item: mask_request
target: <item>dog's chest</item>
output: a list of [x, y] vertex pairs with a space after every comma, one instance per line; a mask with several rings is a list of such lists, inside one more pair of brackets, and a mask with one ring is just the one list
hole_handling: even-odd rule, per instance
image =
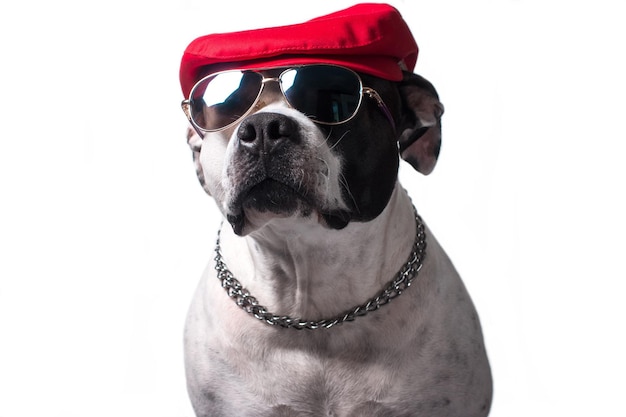
[[[402, 389], [398, 386], [400, 373], [397, 364], [391, 363], [385, 356], [371, 350], [371, 345], [355, 343], [350, 349], [331, 349], [315, 353], [301, 345], [295, 348], [291, 346], [283, 348], [275, 347], [268, 351], [251, 347], [245, 354], [254, 354], [257, 359], [242, 361], [236, 368], [234, 378], [239, 379], [238, 386], [257, 399], [262, 398], [270, 410], [278, 407], [299, 415], [305, 410], [311, 415], [322, 416], [330, 415], [335, 416], [352, 415], [358, 409], [372, 403], [372, 399], [383, 399], [387, 401]], [[312, 340], [310, 344], [315, 345], [316, 341]], [[318, 350], [320, 346], [313, 346]]]

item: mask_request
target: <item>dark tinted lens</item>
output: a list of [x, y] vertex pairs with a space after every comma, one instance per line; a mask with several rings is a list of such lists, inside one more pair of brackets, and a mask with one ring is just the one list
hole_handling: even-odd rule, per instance
[[241, 118], [253, 105], [260, 91], [262, 83], [262, 78], [260, 74], [249, 72], [229, 71], [204, 79], [195, 86], [191, 93], [190, 104], [193, 121], [201, 128], [207, 130], [216, 130], [227, 126]]
[[290, 69], [284, 72], [281, 78], [282, 89], [291, 106], [315, 121], [323, 123], [341, 123], [352, 117], [358, 109], [361, 97], [361, 87], [359, 79], [352, 71], [343, 68], [323, 65], [314, 65], [298, 68]]

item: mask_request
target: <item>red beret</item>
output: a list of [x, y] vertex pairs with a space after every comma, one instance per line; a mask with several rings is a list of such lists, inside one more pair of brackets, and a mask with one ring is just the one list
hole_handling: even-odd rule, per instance
[[184, 96], [188, 97], [191, 89], [201, 76], [211, 70], [263, 68], [313, 63], [325, 63], [341, 65], [361, 72], [396, 81], [402, 79], [402, 70], [413, 71], [418, 56], [418, 47], [406, 23], [396, 9], [389, 5], [364, 3], [302, 23], [292, 25], [228, 33], [213, 34], [197, 38], [189, 44], [183, 55], [180, 70], [180, 81]]

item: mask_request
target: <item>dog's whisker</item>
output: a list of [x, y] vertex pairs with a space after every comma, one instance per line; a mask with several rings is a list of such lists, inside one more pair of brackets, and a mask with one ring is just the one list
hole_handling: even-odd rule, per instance
[[328, 148], [332, 150], [333, 149], [343, 140], [343, 138], [351, 132], [352, 131], [348, 130], [331, 146]]
[[[323, 141], [316, 145], [316, 147], [319, 147], [328, 143], [331, 137], [333, 132], [333, 128], [331, 127], [329, 130], [328, 134], [326, 136]], [[329, 147], [330, 149], [330, 146]]]
[[327, 161], [320, 157], [316, 158], [321, 161], [325, 166], [325, 170], [321, 170], [316, 173], [319, 179], [320, 175], [322, 180], [318, 180], [317, 184], [323, 184], [325, 191], [324, 195], [329, 196], [331, 195], [330, 190], [331, 186], [330, 179], [330, 167]]
[[342, 172], [339, 177], [339, 181], [354, 204], [355, 210], [360, 214], [360, 210], [356, 200], [352, 193], [345, 177]]
[[298, 192], [302, 192], [303, 196], [306, 196], [308, 193], [307, 187], [303, 187], [307, 174], [305, 170], [301, 168], [300, 170], [301, 174], [300, 179], [298, 183], [297, 190]]
[[320, 171], [321, 174], [324, 175], [325, 178], [328, 178], [330, 174], [330, 167], [328, 163], [325, 159], [318, 156], [315, 157], [324, 164], [326, 168], [324, 171]]

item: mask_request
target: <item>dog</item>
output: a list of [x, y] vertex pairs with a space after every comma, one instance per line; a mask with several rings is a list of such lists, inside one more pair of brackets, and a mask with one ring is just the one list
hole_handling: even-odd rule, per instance
[[443, 107], [431, 82], [404, 69], [400, 80], [394, 81], [322, 61], [309, 65], [295, 65], [295, 77], [311, 77], [297, 84], [309, 88], [327, 71], [359, 80], [362, 94], [356, 109], [343, 116], [326, 116], [322, 111], [301, 109], [306, 103], [294, 103], [304, 92], [286, 90], [283, 86], [292, 75], [290, 66], [263, 66], [245, 73], [258, 78], [258, 93], [249, 108], [235, 114], [234, 119], [220, 120], [216, 114], [191, 116], [190, 102], [184, 103], [192, 124], [187, 136], [201, 184], [217, 203], [226, 221], [220, 229], [215, 258], [208, 266], [193, 297], [185, 328], [185, 363], [189, 395], [197, 416], [304, 417], [430, 416], [479, 417], [488, 415], [492, 398], [491, 374], [478, 315], [457, 271], [414, 207], [411, 199], [398, 180], [398, 167], [403, 159], [423, 175], [431, 173], [439, 156]]

